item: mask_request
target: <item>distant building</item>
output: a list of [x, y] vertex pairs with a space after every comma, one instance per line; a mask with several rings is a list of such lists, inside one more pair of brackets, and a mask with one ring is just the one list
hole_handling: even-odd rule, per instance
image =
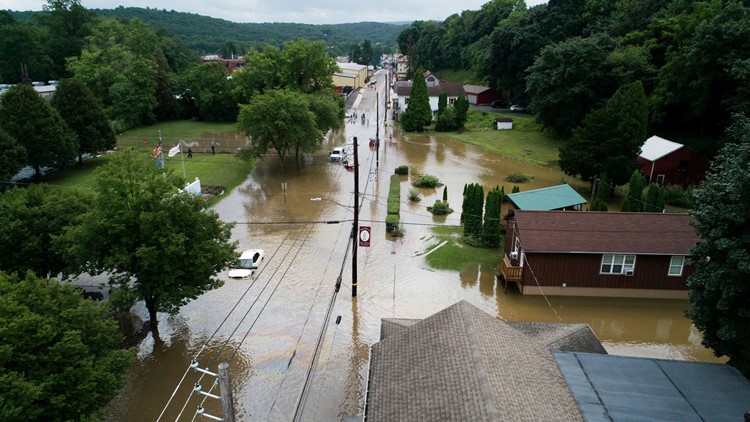
[[340, 71], [333, 74], [333, 85], [338, 88], [343, 88], [348, 86], [352, 89], [356, 89], [364, 85], [368, 75], [368, 71], [367, 66], [355, 63], [337, 63]]
[[495, 121], [495, 125], [497, 130], [511, 130], [513, 126], [513, 119], [511, 118], [496, 118]]
[[560, 185], [508, 194], [505, 197], [509, 204], [509, 208], [513, 210], [539, 210], [543, 211], [558, 210], [581, 210], [581, 206], [587, 202], [585, 199], [568, 184], [562, 184]]
[[396, 76], [398, 80], [404, 80], [408, 78], [409, 70], [409, 60], [408, 56], [399, 53], [396, 57]]
[[501, 96], [499, 92], [492, 88], [484, 86], [470, 85], [464, 85], [464, 89], [466, 93], [469, 103], [474, 105], [483, 104], [491, 104], [492, 102], [501, 98]]
[[681, 144], [657, 136], [653, 136], [646, 140], [641, 148], [641, 152], [637, 158], [641, 173], [645, 176], [648, 183], [654, 182], [660, 185], [670, 184], [684, 186], [695, 185], [702, 181], [709, 166], [708, 161], [695, 153], [689, 148]]
[[202, 61], [205, 63], [212, 62], [220, 62], [224, 64], [228, 73], [231, 74], [235, 71], [244, 68], [245, 64], [244, 60], [241, 56], [233, 57], [229, 59], [225, 59], [220, 55], [207, 55], [202, 57]]
[[[448, 104], [452, 106], [459, 97], [465, 97], [465, 92], [463, 88], [463, 84], [441, 81], [429, 71], [425, 71], [423, 75], [427, 88], [431, 108], [434, 120], [437, 116], [439, 97], [441, 93], [446, 93]], [[397, 81], [395, 84], [395, 94], [393, 98], [395, 108], [398, 113], [405, 111], [409, 103], [412, 87], [412, 81]]]

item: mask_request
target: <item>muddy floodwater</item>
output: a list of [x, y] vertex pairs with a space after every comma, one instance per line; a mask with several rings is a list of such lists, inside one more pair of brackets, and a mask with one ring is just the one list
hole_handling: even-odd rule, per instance
[[[160, 315], [160, 343], [148, 337], [137, 346], [138, 358], [128, 373], [125, 387], [107, 409], [106, 420], [114, 421], [191, 420], [210, 420], [195, 413], [202, 401], [207, 414], [222, 416], [218, 400], [191, 393], [197, 382], [204, 391], [219, 394], [213, 377], [188, 369], [196, 355], [199, 366], [215, 373], [219, 362], [229, 362], [238, 420], [305, 421], [333, 421], [364, 412], [370, 346], [378, 341], [381, 317], [424, 318], [460, 300], [466, 300], [490, 314], [506, 320], [578, 323], [588, 323], [611, 354], [716, 362], [711, 352], [700, 345], [701, 335], [684, 316], [687, 301], [558, 297], [520, 296], [512, 287], [506, 295], [495, 279], [495, 269], [472, 265], [460, 272], [431, 270], [425, 263], [423, 253], [434, 246], [429, 227], [436, 224], [458, 225], [463, 184], [477, 182], [489, 187], [504, 186], [507, 193], [513, 187], [503, 179], [514, 171], [535, 176], [532, 182], [520, 185], [523, 190], [559, 184], [563, 180], [576, 186], [583, 186], [557, 169], [529, 165], [433, 135], [394, 134], [394, 142], [387, 142], [388, 129], [380, 127], [381, 147], [377, 153], [368, 147], [368, 139], [376, 135], [373, 90], [360, 99], [357, 110], [372, 120], [368, 123], [347, 123], [343, 130], [330, 136], [324, 149], [295, 163], [293, 159], [281, 164], [274, 154], [260, 160], [246, 182], [214, 207], [224, 221], [237, 223], [232, 234], [240, 249], [261, 248], [266, 252], [261, 268], [250, 280], [231, 280], [221, 273], [226, 284], [186, 305], [177, 316]], [[447, 186], [449, 203], [458, 212], [436, 219], [425, 208], [442, 198], [442, 189], [420, 189], [421, 203], [408, 204], [409, 179], [401, 182], [403, 238], [394, 239], [387, 235], [384, 224], [390, 174], [401, 164], [409, 164], [412, 174], [425, 173], [435, 175]], [[352, 256], [348, 248], [352, 226], [354, 195], [353, 173], [328, 159], [328, 151], [335, 146], [350, 144], [356, 135], [360, 143], [360, 224], [372, 227], [371, 247], [358, 247], [358, 296], [351, 298]], [[135, 313], [145, 320], [146, 308], [136, 307]], [[341, 289], [335, 295], [335, 284], [341, 276]]]

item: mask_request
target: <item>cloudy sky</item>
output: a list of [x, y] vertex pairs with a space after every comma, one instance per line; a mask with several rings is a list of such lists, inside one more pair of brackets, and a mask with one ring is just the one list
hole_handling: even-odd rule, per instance
[[[121, 5], [125, 7], [148, 7], [194, 13], [239, 22], [290, 22], [315, 24], [359, 22], [363, 21], [392, 22], [423, 20], [442, 20], [451, 15], [466, 10], [477, 10], [489, 0], [383, 0], [379, 1], [323, 0], [151, 0], [82, 0], [80, 4], [89, 9], [110, 9]], [[43, 5], [48, 3], [44, 0], [0, 0], [0, 9], [19, 10], [41, 10]], [[526, 0], [528, 7], [546, 2], [548, 0]]]

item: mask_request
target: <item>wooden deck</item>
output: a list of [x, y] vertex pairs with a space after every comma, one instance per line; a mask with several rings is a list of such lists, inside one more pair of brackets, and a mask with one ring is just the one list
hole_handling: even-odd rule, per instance
[[523, 293], [523, 285], [521, 284], [522, 272], [523, 268], [516, 266], [512, 266], [508, 256], [504, 254], [503, 260], [499, 263], [497, 272], [498, 278], [502, 278], [505, 283], [504, 289], [504, 293], [507, 293], [507, 288], [509, 283], [515, 283], [519, 290], [519, 292]]

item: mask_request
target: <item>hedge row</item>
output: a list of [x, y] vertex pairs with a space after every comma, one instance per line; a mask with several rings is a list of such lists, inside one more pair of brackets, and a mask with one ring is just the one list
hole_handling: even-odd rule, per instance
[[390, 176], [390, 187], [387, 205], [386, 230], [390, 232], [398, 227], [400, 220], [400, 177], [396, 174]]

